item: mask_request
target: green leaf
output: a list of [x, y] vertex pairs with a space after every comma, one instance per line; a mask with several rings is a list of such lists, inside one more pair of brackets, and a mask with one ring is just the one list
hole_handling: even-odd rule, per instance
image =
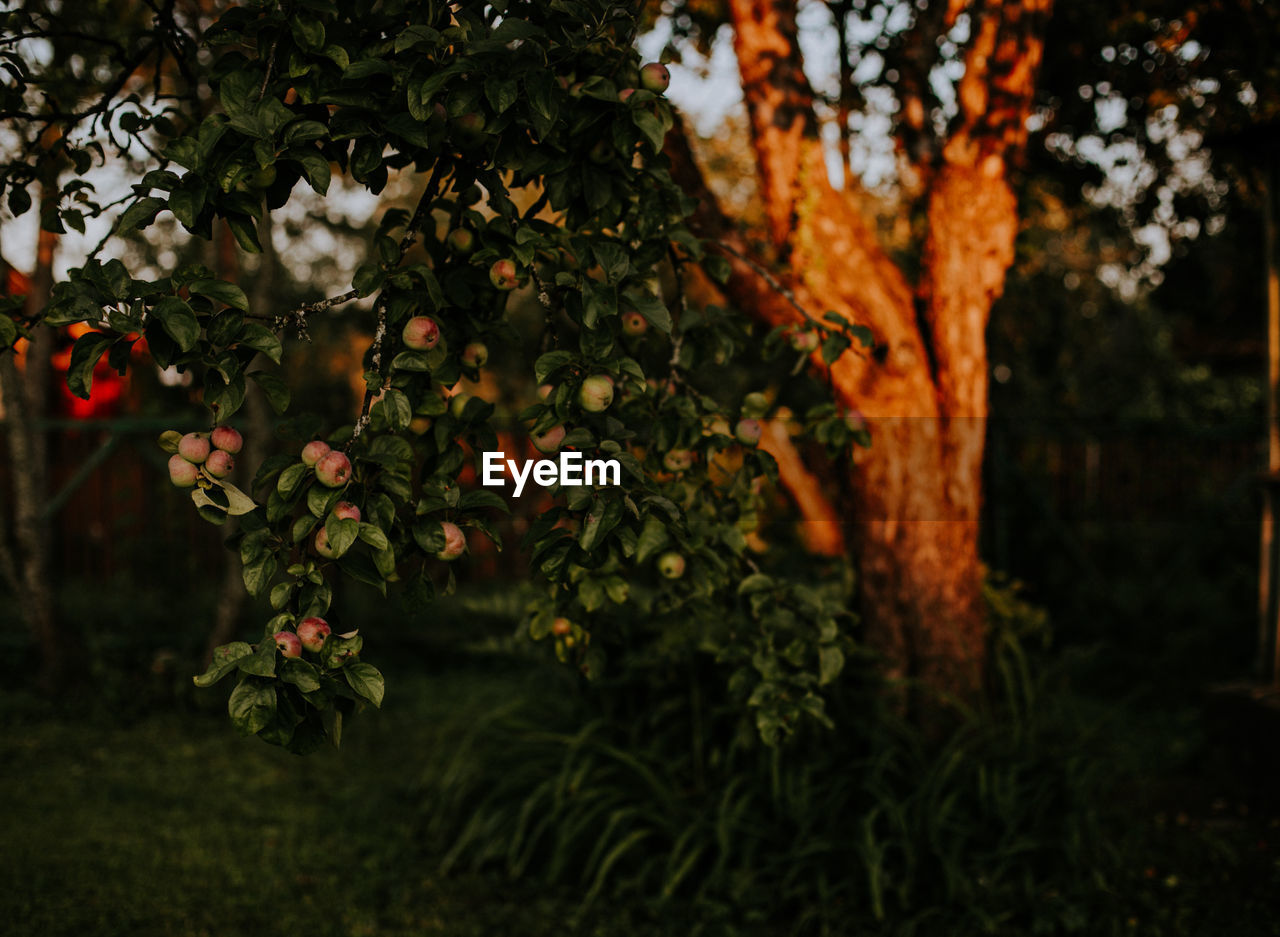
[[325, 529], [329, 547], [333, 552], [335, 558], [340, 557], [352, 546], [358, 537], [360, 524], [352, 518], [340, 518], [332, 513], [326, 520]]
[[181, 298], [174, 296], [165, 296], [152, 308], [152, 315], [161, 322], [163, 329], [176, 344], [181, 351], [190, 351], [199, 342], [200, 326], [190, 306]]
[[386, 551], [389, 547], [389, 542], [384, 532], [378, 527], [372, 524], [363, 522], [359, 524], [359, 538], [366, 543], [378, 551]]
[[227, 282], [210, 278], [201, 278], [189, 284], [188, 289], [191, 294], [205, 296], [242, 311], [248, 311], [249, 305], [247, 297], [243, 290], [237, 285]]
[[280, 376], [259, 370], [259, 371], [248, 372], [248, 377], [254, 380], [262, 391], [273, 411], [279, 415], [284, 413], [290, 404], [291, 392], [287, 382]]
[[224, 676], [237, 668], [238, 660], [253, 654], [253, 647], [245, 642], [234, 642], [229, 644], [221, 646], [214, 651], [212, 660], [208, 668], [203, 674], [192, 678], [196, 686], [204, 688], [214, 685]]
[[540, 356], [535, 363], [535, 376], [538, 383], [542, 383], [551, 374], [575, 360], [575, 355], [566, 351], [559, 350], [548, 352]]
[[277, 336], [269, 329], [256, 322], [246, 322], [242, 327], [238, 339], [239, 343], [244, 346], [255, 349], [270, 358], [274, 363], [279, 364], [283, 353], [283, 347]]
[[385, 280], [386, 273], [377, 263], [365, 263], [358, 268], [353, 277], [352, 284], [360, 297], [366, 297], [377, 291]]
[[316, 151], [304, 151], [296, 154], [291, 154], [290, 158], [297, 162], [302, 168], [304, 176], [315, 192], [322, 195], [326, 194], [332, 178], [332, 169], [329, 161]]
[[264, 553], [258, 560], [251, 564], [243, 565], [242, 576], [246, 589], [250, 595], [257, 597], [265, 593], [270, 582], [274, 576], [277, 568], [277, 561], [274, 555], [270, 553]]
[[274, 718], [276, 711], [276, 697], [274, 681], [260, 678], [248, 677], [232, 693], [228, 703], [228, 711], [234, 725], [243, 735], [253, 735], [265, 728]]
[[161, 449], [170, 454], [177, 453], [180, 440], [182, 439], [183, 434], [172, 429], [161, 434], [157, 441]]
[[241, 215], [227, 215], [224, 220], [241, 248], [249, 253], [260, 253], [262, 249], [255, 224], [252, 218]]
[[672, 320], [669, 312], [659, 297], [645, 290], [635, 289], [627, 289], [624, 293], [624, 299], [628, 302], [654, 327], [665, 333], [670, 333], [673, 326]]
[[819, 648], [819, 684], [824, 685], [829, 683], [839, 675], [843, 668], [845, 660], [842, 652], [839, 648], [832, 646]]
[[703, 262], [703, 266], [707, 273], [717, 282], [722, 284], [726, 284], [732, 272], [731, 263], [724, 257], [717, 255], [708, 255]]
[[389, 427], [393, 430], [398, 431], [407, 428], [413, 417], [413, 408], [407, 396], [401, 391], [394, 389], [388, 389], [383, 397], [376, 406]]
[[380, 672], [372, 665], [364, 662], [346, 663], [343, 669], [344, 675], [348, 683], [356, 694], [372, 703], [376, 707], [380, 707], [384, 697], [385, 685], [384, 679]]
[[282, 471], [277, 480], [276, 489], [281, 495], [287, 498], [292, 495], [305, 476], [313, 472], [312, 468], [301, 462], [297, 462]]
[[245, 673], [263, 677], [271, 677], [275, 675], [277, 649], [272, 638], [264, 638], [255, 653], [241, 658], [237, 665], [240, 670]]
[[[145, 197], [134, 203], [122, 213], [118, 222], [117, 229], [121, 231], [126, 231], [143, 228], [151, 224], [158, 212], [168, 206], [164, 199], [156, 197]], [[22, 213], [14, 211], [15, 215]]]
[[637, 544], [636, 557], [637, 564], [643, 564], [669, 543], [669, 537], [667, 526], [658, 517], [650, 515], [646, 520]]
[[654, 114], [646, 110], [638, 108], [631, 113], [633, 122], [646, 138], [655, 152], [662, 149], [665, 138], [666, 131], [661, 122]]
[[313, 692], [321, 689], [321, 682], [319, 672], [315, 666], [309, 662], [295, 658], [285, 660], [282, 668], [281, 679], [285, 682], [293, 685], [303, 692]]
[[67, 385], [73, 394], [83, 399], [89, 399], [92, 385], [94, 367], [101, 356], [113, 342], [112, 338], [97, 332], [88, 332], [81, 336], [76, 342], [73, 348], [66, 377]]

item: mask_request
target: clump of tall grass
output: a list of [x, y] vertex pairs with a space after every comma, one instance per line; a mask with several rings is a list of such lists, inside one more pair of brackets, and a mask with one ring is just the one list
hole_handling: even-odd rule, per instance
[[1105, 933], [1101, 921], [1116, 886], [1109, 876], [1118, 858], [1104, 830], [1105, 760], [1085, 719], [1076, 715], [1028, 659], [1015, 627], [1000, 626], [995, 635], [990, 698], [974, 708], [955, 707], [954, 728], [939, 740], [900, 717], [893, 699], [868, 671], [848, 673], [830, 699], [834, 730], [810, 726], [779, 748], [764, 746], [737, 706], [711, 694], [710, 663], [696, 659], [623, 674], [608, 685], [517, 694], [505, 707], [459, 731], [453, 752], [424, 779], [425, 821], [433, 841], [446, 843], [445, 869], [491, 869], [576, 890], [585, 913], [607, 896], [637, 901], [684, 920], [744, 933], [756, 923], [774, 933], [829, 935], [866, 933], [965, 934]]

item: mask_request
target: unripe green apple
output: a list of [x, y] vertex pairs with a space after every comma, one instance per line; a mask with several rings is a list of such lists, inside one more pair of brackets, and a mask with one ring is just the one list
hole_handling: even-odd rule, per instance
[[325, 639], [331, 632], [331, 628], [323, 618], [315, 617], [308, 617], [299, 622], [297, 629], [297, 635], [303, 647], [312, 652], [320, 651]]
[[819, 345], [819, 335], [815, 332], [807, 330], [793, 331], [788, 338], [791, 346], [795, 351], [807, 353], [815, 351]]
[[679, 579], [684, 575], [686, 567], [686, 561], [682, 554], [675, 551], [664, 552], [658, 559], [657, 566], [660, 575], [667, 579]]
[[671, 449], [663, 457], [664, 468], [671, 472], [682, 472], [688, 470], [693, 464], [693, 453], [687, 449]]
[[464, 348], [462, 354], [462, 362], [465, 366], [478, 368], [484, 366], [487, 362], [489, 353], [486, 345], [477, 341], [468, 343]]
[[457, 419], [461, 419], [464, 411], [468, 402], [471, 398], [471, 395], [464, 392], [460, 392], [449, 398], [449, 410], [451, 415]]
[[178, 447], [178, 454], [187, 461], [194, 464], [202, 464], [208, 457], [211, 450], [209, 439], [201, 434], [193, 433], [188, 433], [181, 438]]
[[332, 513], [340, 519], [349, 519], [357, 521], [361, 520], [361, 512], [358, 506], [350, 502], [344, 501], [340, 501], [334, 507]]
[[614, 381], [606, 375], [592, 375], [584, 380], [579, 389], [578, 398], [579, 403], [586, 411], [595, 413], [602, 412], [610, 406], [613, 400], [614, 390]]
[[174, 454], [169, 458], [168, 467], [170, 480], [177, 488], [191, 488], [195, 486], [199, 475], [199, 470], [197, 466], [183, 458], [180, 454]]
[[763, 428], [759, 420], [752, 418], [745, 418], [738, 421], [736, 425], [734, 434], [737, 440], [744, 445], [755, 446], [759, 443]]
[[254, 188], [261, 189], [267, 188], [274, 184], [277, 178], [277, 171], [276, 166], [273, 165], [261, 168], [255, 171], [252, 177], [252, 184]]
[[458, 228], [451, 231], [447, 238], [448, 246], [457, 254], [461, 256], [468, 256], [473, 252], [475, 245], [475, 235], [471, 230], [464, 228]]
[[215, 448], [231, 454], [239, 453], [243, 445], [243, 439], [240, 433], [232, 427], [226, 426], [219, 426], [213, 430], [210, 436], [210, 442]]
[[535, 448], [542, 453], [552, 453], [558, 451], [566, 435], [566, 431], [564, 425], [557, 425], [550, 428], [545, 432], [540, 434], [536, 433], [531, 436], [531, 440]]
[[281, 630], [274, 634], [273, 639], [277, 648], [284, 658], [300, 658], [302, 651], [302, 644], [298, 635], [290, 631]]
[[466, 537], [462, 530], [454, 523], [446, 521], [441, 523], [445, 536], [445, 546], [435, 554], [439, 560], [454, 561], [466, 551]]
[[623, 314], [621, 318], [623, 332], [630, 336], [638, 336], [644, 334], [648, 329], [648, 321], [638, 312], [631, 311]]
[[767, 411], [769, 406], [769, 401], [765, 394], [758, 392], [753, 392], [746, 395], [743, 400], [741, 409], [744, 416], [757, 417], [764, 415]]
[[412, 418], [409, 424], [409, 430], [416, 435], [424, 435], [433, 426], [433, 421], [431, 417], [422, 415], [417, 415]]
[[331, 559], [336, 557], [335, 551], [331, 548], [328, 540], [326, 528], [322, 525], [317, 531], [313, 543], [314, 547], [317, 553], [322, 557]]
[[491, 266], [489, 272], [489, 279], [494, 287], [503, 291], [512, 291], [518, 286], [517, 268], [513, 260], [506, 258], [495, 261]]
[[435, 347], [440, 339], [440, 329], [438, 323], [432, 318], [425, 316], [416, 316], [408, 320], [402, 330], [402, 338], [406, 347], [415, 350], [429, 350]]
[[305, 445], [301, 452], [301, 459], [303, 463], [310, 467], [315, 467], [319, 461], [331, 451], [331, 447], [326, 443], [320, 440], [313, 440]]
[[234, 459], [229, 453], [220, 449], [212, 451], [204, 464], [205, 471], [214, 478], [221, 479], [229, 476], [234, 468]]
[[352, 467], [350, 460], [344, 453], [337, 451], [329, 451], [315, 466], [314, 470], [317, 478], [323, 486], [333, 488], [342, 487], [350, 478]]
[[668, 88], [670, 83], [670, 74], [668, 68], [663, 64], [654, 62], [644, 65], [640, 71], [640, 80], [643, 88], [656, 94], [664, 94]]

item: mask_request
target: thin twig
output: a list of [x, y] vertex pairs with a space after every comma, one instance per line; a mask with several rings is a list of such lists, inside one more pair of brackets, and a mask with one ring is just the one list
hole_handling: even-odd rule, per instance
[[767, 269], [723, 240], [711, 240], [710, 243], [727, 253], [752, 267], [767, 283], [774, 291], [780, 295], [807, 321], [815, 326], [824, 327], [820, 321], [816, 319], [798, 302], [792, 291], [775, 278]]

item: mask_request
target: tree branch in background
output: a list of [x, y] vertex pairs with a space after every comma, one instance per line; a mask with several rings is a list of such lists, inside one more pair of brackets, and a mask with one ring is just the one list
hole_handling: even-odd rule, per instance
[[771, 420], [764, 423], [764, 429], [759, 446], [773, 457], [778, 465], [780, 481], [795, 503], [802, 517], [799, 527], [800, 535], [810, 553], [826, 556], [842, 556], [845, 552], [845, 543], [839, 514], [823, 490], [822, 482], [809, 471], [792, 441], [785, 420]]

